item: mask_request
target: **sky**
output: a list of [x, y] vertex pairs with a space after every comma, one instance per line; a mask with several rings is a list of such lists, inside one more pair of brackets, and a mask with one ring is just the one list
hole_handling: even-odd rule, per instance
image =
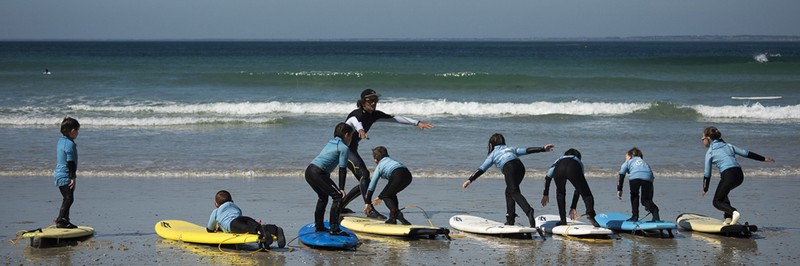
[[0, 40], [166, 40], [221, 39], [263, 40], [278, 39], [324, 40], [355, 39], [456, 39], [497, 38], [506, 39], [635, 37], [642, 36], [714, 35], [785, 35], [800, 36], [800, 1], [796, 0], [276, 0], [21, 0], [0, 0]]

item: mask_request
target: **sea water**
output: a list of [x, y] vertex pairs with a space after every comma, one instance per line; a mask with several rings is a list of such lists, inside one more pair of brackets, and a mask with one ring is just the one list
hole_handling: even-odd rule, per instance
[[[580, 149], [588, 176], [614, 178], [628, 148], [639, 147], [658, 177], [701, 178], [705, 151], [700, 138], [703, 127], [713, 125], [720, 129], [726, 142], [777, 160], [773, 165], [740, 158], [747, 177], [798, 177], [800, 171], [800, 43], [790, 42], [323, 42], [0, 42], [0, 176], [52, 176], [60, 122], [66, 115], [78, 119], [82, 125], [78, 139], [79, 176], [222, 177], [298, 176], [332, 136], [333, 127], [354, 110], [361, 91], [369, 87], [381, 94], [378, 110], [433, 123], [436, 128], [423, 130], [413, 126], [380, 122], [373, 126], [359, 151], [371, 169], [371, 147], [385, 145], [393, 158], [407, 165], [416, 177], [467, 177], [485, 160], [489, 135], [503, 133], [509, 146], [524, 147], [556, 144], [555, 152], [522, 156], [529, 177], [541, 178], [554, 160], [568, 148]], [[735, 100], [730, 97], [781, 96], [770, 100]], [[488, 173], [489, 179], [502, 175], [494, 170]]]

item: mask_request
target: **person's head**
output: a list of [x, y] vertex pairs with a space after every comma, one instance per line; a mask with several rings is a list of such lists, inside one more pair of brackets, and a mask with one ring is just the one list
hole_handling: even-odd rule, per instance
[[353, 131], [353, 127], [343, 122], [342, 123], [338, 123], [335, 127], [333, 135], [340, 138], [347, 143], [349, 143], [350, 137], [350, 133], [351, 135]]
[[371, 89], [366, 89], [362, 91], [361, 96], [357, 103], [358, 108], [360, 108], [369, 113], [373, 112], [376, 108], [380, 95], [375, 90]]
[[221, 190], [216, 193], [215, 198], [215, 206], [218, 207], [225, 203], [231, 201], [229, 202], [233, 202], [231, 194], [227, 191], [225, 190]]
[[564, 152], [565, 157], [566, 156], [570, 156], [569, 155], [577, 157], [580, 161], [581, 159], [581, 154], [577, 149], [571, 148]]
[[376, 163], [380, 162], [383, 158], [388, 157], [389, 157], [388, 150], [383, 146], [378, 146], [372, 149], [374, 162]]
[[628, 160], [634, 157], [638, 157], [643, 158], [643, 155], [639, 149], [635, 147], [633, 147], [633, 148], [626, 152], [626, 159], [628, 159]]
[[712, 141], [721, 139], [721, 133], [716, 127], [712, 126], [708, 126], [703, 129], [703, 133], [701, 139], [704, 145], [704, 146], [709, 147]]
[[60, 131], [63, 135], [69, 137], [73, 139], [77, 138], [79, 132], [80, 126], [79, 122], [75, 119], [70, 117], [66, 117], [61, 121]]
[[496, 146], [502, 145], [506, 145], [505, 140], [503, 135], [499, 133], [495, 133], [489, 138], [488, 147], [488, 154], [492, 152]]

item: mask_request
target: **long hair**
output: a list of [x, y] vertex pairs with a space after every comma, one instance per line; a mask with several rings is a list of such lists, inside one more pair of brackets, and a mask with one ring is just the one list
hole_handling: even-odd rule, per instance
[[716, 140], [721, 139], [721, 133], [716, 127], [712, 126], [708, 126], [703, 129], [703, 135], [711, 139], [712, 140]]
[[334, 132], [334, 136], [337, 137], [344, 139], [345, 134], [353, 132], [353, 127], [343, 122], [336, 124], [336, 126]]
[[494, 133], [489, 139], [488, 146], [488, 150], [487, 154], [489, 154], [493, 151], [496, 146], [501, 145], [506, 145], [505, 140], [503, 135], [499, 133]]

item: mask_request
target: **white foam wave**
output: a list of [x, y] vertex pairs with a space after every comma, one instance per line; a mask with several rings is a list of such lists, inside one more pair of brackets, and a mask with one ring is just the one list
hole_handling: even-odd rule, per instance
[[800, 119], [800, 105], [784, 106], [764, 106], [759, 103], [756, 103], [751, 105], [729, 106], [716, 106], [700, 105], [688, 106], [703, 116], [711, 118], [737, 118], [752, 119], [775, 120], [796, 120]]
[[[104, 126], [137, 127], [146, 126], [179, 126], [209, 124], [230, 124], [234, 123], [249, 124], [267, 124], [274, 123], [280, 120], [280, 117], [253, 117], [249, 118], [235, 117], [166, 117], [162, 116], [144, 117], [106, 117], [80, 116], [81, 125]], [[33, 126], [45, 126], [58, 125], [62, 118], [59, 116], [29, 116], [0, 115], [0, 125]]]

